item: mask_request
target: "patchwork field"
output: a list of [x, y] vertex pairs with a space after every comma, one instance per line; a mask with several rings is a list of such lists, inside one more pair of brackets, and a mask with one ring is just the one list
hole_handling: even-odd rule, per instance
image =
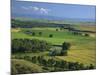
[[[71, 61], [75, 62], [84, 63], [86, 65], [90, 64], [97, 65], [95, 64], [96, 62], [96, 51], [95, 53], [96, 48], [95, 43], [96, 45], [95, 39], [96, 41], [95, 34], [96, 33], [92, 33], [92, 35], [95, 37], [89, 36], [73, 35], [72, 33], [67, 30], [61, 30], [58, 28], [53, 28], [47, 27], [41, 28], [37, 27], [39, 28], [18, 28], [12, 29], [12, 39], [19, 39], [23, 38], [24, 40], [24, 38], [31, 39], [35, 39], [44, 40], [54, 45], [60, 45], [65, 41], [70, 43], [71, 45], [71, 47], [69, 51], [68, 52], [68, 56], [55, 56], [55, 58], [67, 61]], [[42, 55], [48, 57], [48, 50], [47, 52], [33, 53], [17, 53], [13, 55], [12, 56], [13, 59], [15, 56], [22, 56], [22, 57], [26, 55], [27, 56], [31, 56]], [[26, 34], [25, 31], [30, 31], [35, 32], [35, 36], [29, 35], [31, 34]], [[93, 27], [89, 27], [89, 29], [95, 31], [95, 27], [91, 26]], [[86, 26], [82, 26], [84, 27], [78, 27], [82, 29], [86, 29]], [[49, 34], [52, 34], [53, 36], [51, 39], [49, 36]], [[41, 36], [37, 33], [42, 32], [42, 35]], [[57, 31], [55, 30], [58, 29]]]

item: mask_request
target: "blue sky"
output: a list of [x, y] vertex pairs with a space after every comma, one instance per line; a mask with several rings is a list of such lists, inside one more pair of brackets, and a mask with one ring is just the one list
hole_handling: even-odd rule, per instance
[[88, 5], [77, 5], [73, 4], [75, 5], [71, 4], [62, 4], [50, 3], [46, 3], [32, 2], [23, 2], [12, 0], [12, 14], [14, 15], [18, 14], [22, 15], [20, 14], [31, 15], [42, 15], [53, 16], [67, 18], [74, 18], [89, 19], [95, 19], [95, 17], [96, 11], [95, 13], [96, 7], [91, 5], [92, 6]]

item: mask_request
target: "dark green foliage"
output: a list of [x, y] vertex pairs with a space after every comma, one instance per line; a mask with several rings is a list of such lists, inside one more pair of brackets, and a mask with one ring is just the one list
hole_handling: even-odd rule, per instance
[[94, 69], [95, 68], [92, 63], [91, 65], [90, 63], [89, 68], [90, 69]]
[[68, 50], [70, 47], [71, 46], [70, 43], [64, 42], [62, 45], [62, 49], [60, 54], [61, 56], [68, 55]]
[[70, 43], [64, 42], [62, 45], [62, 50], [68, 50], [70, 47]]
[[12, 42], [12, 53], [21, 52], [35, 52], [40, 51], [49, 50], [51, 46], [50, 45], [50, 44], [45, 41], [35, 40], [37, 39], [32, 40], [28, 39], [13, 39]]
[[55, 30], [58, 31], [58, 29]]
[[[37, 56], [36, 58], [38, 63], [42, 65], [42, 66], [49, 67], [54, 67], [56, 69], [54, 71], [58, 71], [71, 70], [71, 71], [74, 70], [81, 70], [90, 69], [94, 69], [95, 68], [91, 63], [89, 66], [85, 66], [84, 64], [77, 62], [67, 62], [63, 60], [58, 59], [60, 60], [56, 60], [52, 58], [48, 59], [48, 60], [43, 57], [45, 56]], [[47, 67], [46, 69], [48, 69]], [[58, 69], [59, 70], [57, 70], [57, 69]]]
[[73, 35], [81, 35], [82, 37], [82, 33], [77, 31], [72, 32]]
[[75, 32], [71, 32], [75, 35], [80, 35], [82, 34], [76, 31], [73, 31]]
[[84, 33], [84, 36], [88, 36], [90, 35], [86, 33], [85, 35]]
[[[55, 59], [54, 57], [47, 59], [43, 56], [37, 56], [29, 57], [31, 56], [26, 56], [25, 55], [24, 60], [26, 60], [33, 63], [34, 64], [38, 64], [36, 65], [42, 66], [42, 68], [45, 72], [49, 72], [62, 71], [69, 71], [80, 70], [84, 70], [95, 69], [94, 65], [92, 64], [91, 64], [87, 66], [81, 63], [77, 62], [69, 62], [59, 59]], [[33, 72], [31, 69], [26, 67], [19, 64], [14, 65], [16, 66], [12, 66], [12, 73], [13, 75], [17, 73], [32, 73], [32, 71], [34, 74], [34, 70]]]
[[35, 55], [33, 58], [32, 56], [32, 62], [35, 63], [37, 62], [37, 59]]
[[[13, 19], [11, 21], [12, 28], [26, 28], [39, 27], [57, 27], [66, 26], [68, 24], [63, 24], [55, 23], [44, 22], [34, 21], [24, 21]], [[70, 25], [68, 25], [68, 26], [69, 26]]]
[[32, 36], [35, 36], [35, 32], [32, 32]]
[[39, 36], [42, 36], [42, 32], [39, 32]]
[[60, 56], [68, 55], [68, 51], [66, 50], [61, 50]]
[[58, 54], [56, 50], [51, 50], [49, 53], [50, 56], [57, 56]]
[[49, 37], [52, 38], [53, 36], [53, 34], [50, 34]]
[[24, 59], [30, 61], [32, 59], [28, 56], [24, 56]]
[[63, 27], [60, 27], [60, 30], [63, 30]]
[[48, 61], [48, 66], [51, 67], [53, 67], [55, 64], [55, 60], [53, 59], [48, 59], [47, 63]]
[[61, 47], [63, 48], [59, 50], [55, 48], [53, 48], [53, 49], [49, 51], [49, 55], [52, 56], [64, 56], [68, 54], [68, 51], [67, 51], [70, 47], [70, 43], [64, 42]]

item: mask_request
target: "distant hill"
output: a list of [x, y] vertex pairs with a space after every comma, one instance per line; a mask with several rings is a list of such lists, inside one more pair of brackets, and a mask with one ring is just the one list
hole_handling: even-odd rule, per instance
[[57, 21], [70, 22], [74, 22], [72, 23], [79, 22], [95, 22], [95, 19], [90, 19], [76, 18], [70, 18], [60, 17], [54, 16], [42, 15], [38, 15], [34, 14], [36, 15], [33, 15], [29, 14], [31, 15], [21, 14], [12, 14], [12, 17], [17, 18], [24, 18], [24, 20], [28, 20], [37, 19], [49, 20], [53, 21]]

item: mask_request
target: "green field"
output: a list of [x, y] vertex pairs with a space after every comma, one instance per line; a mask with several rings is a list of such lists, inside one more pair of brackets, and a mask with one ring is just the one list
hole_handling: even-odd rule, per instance
[[[50, 43], [54, 45], [60, 45], [65, 41], [70, 43], [71, 45], [71, 47], [69, 51], [68, 52], [68, 56], [56, 56], [55, 58], [67, 61], [70, 61], [84, 63], [86, 65], [91, 64], [96, 65], [96, 40], [95, 33], [91, 34], [90, 35], [90, 36], [89, 36], [73, 35], [72, 33], [66, 30], [61, 30], [58, 28], [51, 28], [49, 27], [41, 28], [37, 27], [39, 28], [15, 28], [14, 30], [14, 27], [11, 31], [12, 33], [11, 37], [12, 35], [12, 39], [24, 38], [33, 39], [45, 40]], [[26, 56], [24, 55], [31, 56], [40, 55], [47, 56], [48, 52], [41, 52], [39, 53], [17, 53], [12, 55], [12, 59], [15, 56]], [[27, 34], [23, 33], [26, 31], [28, 30], [36, 33], [36, 35], [34, 36]], [[95, 27], [89, 27], [89, 30], [91, 30], [95, 31]], [[83, 29], [81, 28], [85, 29], [87, 27], [85, 26], [81, 27], [77, 26], [77, 27]], [[53, 37], [51, 38], [50, 39], [49, 34], [53, 34]], [[37, 33], [42, 32], [42, 36], [41, 36]], [[58, 31], [55, 30], [58, 29]], [[91, 36], [92, 34], [94, 36]]]

